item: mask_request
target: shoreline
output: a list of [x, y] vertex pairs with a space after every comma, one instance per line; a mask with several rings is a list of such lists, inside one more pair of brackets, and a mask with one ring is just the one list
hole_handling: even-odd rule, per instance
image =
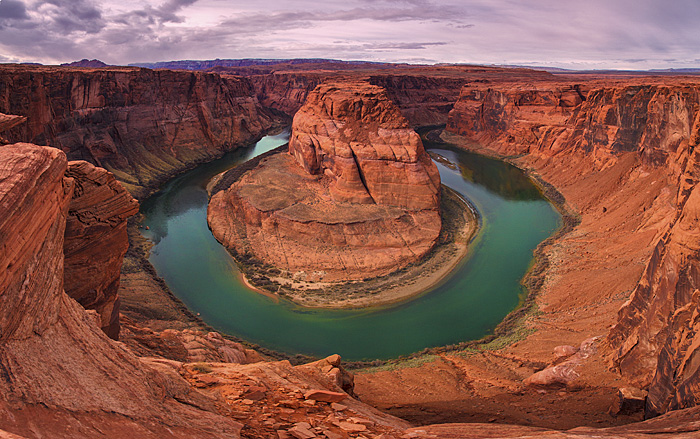
[[463, 262], [468, 254], [469, 245], [480, 229], [480, 218], [476, 209], [471, 203], [449, 187], [442, 185], [441, 213], [443, 225], [438, 241], [432, 250], [420, 261], [385, 276], [360, 281], [346, 282], [315, 282], [297, 281], [284, 277], [273, 277], [267, 278], [275, 291], [256, 284], [250, 278], [259, 274], [257, 264], [244, 264], [230, 251], [239, 266], [245, 285], [254, 291], [269, 297], [284, 298], [301, 307], [313, 309], [365, 309], [386, 306], [414, 299], [428, 293], [438, 286]]

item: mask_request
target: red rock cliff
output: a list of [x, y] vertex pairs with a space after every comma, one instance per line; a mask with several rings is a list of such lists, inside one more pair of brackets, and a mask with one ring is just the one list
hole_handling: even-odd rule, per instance
[[[641, 233], [636, 245], [644, 249], [646, 267], [629, 300], [620, 310], [617, 324], [609, 333], [607, 344], [614, 365], [628, 381], [649, 389], [646, 414], [655, 415], [674, 409], [696, 405], [700, 379], [697, 359], [700, 354], [697, 315], [700, 262], [698, 235], [700, 197], [696, 188], [699, 174], [696, 147], [700, 139], [700, 87], [696, 81], [675, 79], [671, 84], [652, 79], [569, 82], [546, 84], [513, 84], [494, 88], [472, 84], [465, 86], [448, 122], [448, 130], [505, 155], [528, 154], [525, 161], [561, 187], [573, 187], [585, 180], [598, 180], [597, 185], [588, 187], [586, 195], [573, 197], [582, 210], [598, 212], [619, 193], [650, 175], [654, 176], [642, 189], [646, 202], [633, 208], [633, 192], [628, 193], [628, 199], [615, 201], [632, 210], [625, 214], [628, 222], [637, 228], [627, 233]], [[610, 246], [622, 240], [614, 230], [607, 229]], [[603, 176], [619, 167], [614, 181], [603, 181]], [[620, 294], [611, 283], [607, 295]]]
[[273, 72], [264, 75], [254, 74], [248, 77], [255, 89], [259, 100], [264, 105], [282, 112], [291, 117], [302, 107], [307, 97], [319, 83], [343, 80], [362, 80], [384, 88], [388, 96], [399, 108], [404, 116], [412, 126], [436, 125], [445, 124], [450, 110], [459, 97], [461, 87], [467, 82], [473, 80], [477, 74], [468, 69], [438, 68], [390, 69], [391, 73], [384, 70], [367, 70], [351, 71], [333, 70], [334, 66], [330, 65], [324, 69], [292, 72], [288, 71]]
[[68, 164], [67, 177], [73, 178], [75, 187], [70, 203], [65, 233], [64, 252], [65, 258], [64, 287], [67, 294], [78, 301], [84, 308], [96, 310], [100, 316], [102, 330], [111, 338], [118, 339], [119, 331], [119, 301], [118, 290], [122, 260], [128, 248], [128, 240], [126, 228], [126, 220], [138, 212], [138, 204], [116, 180], [111, 173], [84, 161], [73, 161]]
[[0, 234], [3, 238], [0, 260], [0, 365], [3, 371], [0, 389], [0, 422], [4, 430], [28, 436], [87, 438], [98, 437], [135, 437], [160, 438], [219, 437], [236, 438], [241, 425], [216, 414], [214, 400], [192, 389], [171, 367], [156, 363], [149, 366], [121, 345], [110, 340], [104, 335], [90, 315], [63, 291], [63, 259], [64, 231], [74, 184], [73, 179], [64, 176], [67, 166], [66, 155], [57, 149], [25, 144], [17, 144], [0, 148]]
[[289, 145], [289, 151], [303, 168], [312, 175], [325, 174], [331, 178], [330, 192], [335, 201], [393, 206], [410, 210], [437, 209], [439, 203], [440, 179], [437, 168], [425, 151], [419, 137], [388, 98], [384, 89], [361, 82], [321, 84], [308, 97], [306, 103], [294, 117], [293, 130]]
[[14, 66], [0, 66], [0, 111], [27, 117], [27, 123], [5, 133], [9, 141], [27, 141], [61, 148], [71, 160], [85, 160], [114, 172], [135, 196], [141, 197], [165, 178], [196, 163], [209, 160], [258, 138], [271, 123], [270, 117], [259, 104], [247, 79], [194, 72], [121, 68], [88, 69]]

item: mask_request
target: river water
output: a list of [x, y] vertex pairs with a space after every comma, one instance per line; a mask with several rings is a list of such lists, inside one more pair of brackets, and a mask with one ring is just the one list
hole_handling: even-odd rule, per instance
[[424, 142], [429, 152], [441, 156], [438, 165], [443, 183], [468, 198], [481, 214], [481, 227], [470, 246], [468, 257], [442, 283], [425, 294], [403, 303], [363, 310], [316, 310], [299, 307], [285, 300], [276, 300], [252, 291], [243, 284], [235, 262], [209, 231], [206, 220], [207, 198], [205, 185], [216, 174], [285, 143], [289, 136], [288, 132], [264, 138], [254, 146], [238, 150], [217, 161], [203, 165], [170, 181], [162, 190], [144, 202], [141, 208], [148, 229], [142, 233], [155, 243], [149, 260], [174, 293], [206, 322], [221, 331], [277, 351], [322, 356], [338, 353], [348, 360], [388, 359], [433, 347], [479, 338], [489, 333], [511, 311], [517, 307], [525, 292], [520, 282], [531, 262], [534, 248], [560, 226], [560, 215], [521, 171], [504, 162], [465, 152], [447, 145]]

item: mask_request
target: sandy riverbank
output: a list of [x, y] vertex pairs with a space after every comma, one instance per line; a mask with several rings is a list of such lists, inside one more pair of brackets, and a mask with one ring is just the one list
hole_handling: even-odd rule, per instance
[[[301, 306], [313, 308], [364, 308], [392, 304], [416, 297], [427, 292], [439, 284], [463, 261], [468, 252], [468, 245], [478, 229], [479, 221], [476, 211], [468, 202], [451, 189], [443, 186], [441, 211], [443, 228], [437, 245], [423, 260], [389, 275], [362, 281], [340, 283], [299, 281], [282, 275], [270, 276], [256, 265], [240, 264], [246, 284], [262, 294], [283, 297]], [[255, 278], [264, 278], [265, 285], [256, 284]]]

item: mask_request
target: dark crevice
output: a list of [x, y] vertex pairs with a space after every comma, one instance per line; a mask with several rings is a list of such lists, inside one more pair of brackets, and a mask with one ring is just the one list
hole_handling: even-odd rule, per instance
[[375, 199], [373, 197], [367, 185], [364, 173], [355, 154], [354, 149], [353, 151], [351, 147], [350, 150], [354, 161], [358, 170], [358, 173], [361, 180], [361, 182], [367, 193], [372, 200], [374, 204], [377, 204]]

